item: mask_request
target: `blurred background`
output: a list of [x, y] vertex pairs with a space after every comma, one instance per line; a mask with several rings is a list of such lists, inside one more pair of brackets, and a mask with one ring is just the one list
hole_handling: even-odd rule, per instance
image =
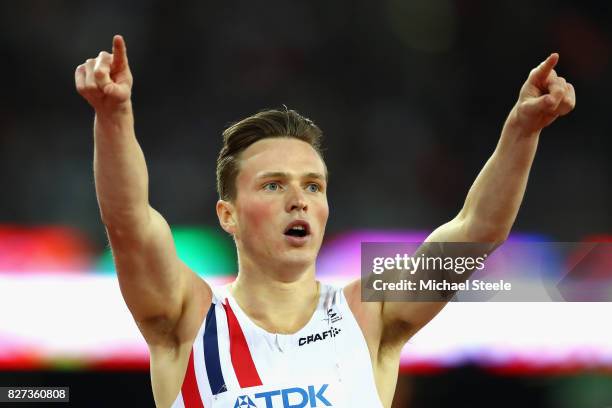
[[[264, 2], [44, 1], [0, 2], [3, 95], [0, 107], [0, 385], [70, 385], [72, 406], [98, 407], [113, 404], [152, 406], [147, 350], [121, 298], [96, 203], [92, 170], [92, 109], [74, 91], [75, 66], [111, 47], [112, 34], [124, 34], [135, 82], [133, 92], [137, 134], [148, 162], [151, 204], [171, 223], [181, 256], [205, 278], [217, 283], [229, 280], [236, 269], [233, 244], [219, 229], [215, 213], [215, 160], [221, 145], [221, 132], [229, 124], [262, 109], [285, 105], [312, 119], [325, 132], [325, 156], [330, 174], [330, 217], [319, 267], [320, 278], [341, 281], [360, 271], [333, 268], [371, 233], [391, 241], [403, 233], [418, 239], [456, 215], [475, 176], [494, 149], [503, 124], [529, 71], [554, 51], [561, 53], [557, 71], [577, 88], [577, 109], [544, 130], [524, 201], [513, 231], [529, 239], [576, 242], [609, 239], [612, 229], [611, 130], [608, 96], [612, 90], [612, 8], [603, 1], [547, 1], [421, 0]], [[509, 304], [503, 309], [449, 307], [418, 337], [404, 351], [394, 407], [517, 406], [568, 408], [612, 406], [612, 354], [608, 305], [565, 303], [543, 311], [542, 305]], [[484, 339], [480, 333], [496, 320], [505, 330]], [[517, 308], [522, 312], [510, 325], [503, 323]], [[554, 357], [541, 357], [553, 348]], [[521, 325], [531, 315], [531, 325]]]

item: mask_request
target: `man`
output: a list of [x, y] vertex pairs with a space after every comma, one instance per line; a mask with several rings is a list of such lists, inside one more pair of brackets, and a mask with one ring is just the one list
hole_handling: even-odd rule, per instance
[[[237, 280], [226, 288], [212, 288], [177, 257], [168, 224], [148, 203], [148, 180], [144, 157], [135, 137], [131, 101], [132, 80], [123, 37], [114, 36], [112, 54], [103, 52], [76, 68], [75, 78], [77, 90], [95, 110], [95, 142], [94, 165], [97, 197], [115, 259], [122, 294], [149, 347], [154, 398], [158, 406], [215, 407], [320, 407], [391, 407], [397, 378], [400, 352], [405, 343], [443, 308], [444, 302], [361, 302], [359, 279], [340, 289], [321, 284], [315, 278], [315, 263], [328, 216], [326, 167], [318, 149], [320, 131], [313, 123], [292, 111], [265, 111], [237, 123], [224, 132], [225, 143], [217, 164], [217, 179], [220, 198], [215, 208], [222, 228], [233, 236], [238, 252], [239, 268]], [[498, 145], [473, 184], [458, 216], [435, 230], [426, 240], [433, 242], [479, 242], [500, 244], [507, 238], [521, 202], [541, 130], [575, 106], [575, 89], [554, 71], [559, 55], [552, 54], [530, 73], [506, 121]]]

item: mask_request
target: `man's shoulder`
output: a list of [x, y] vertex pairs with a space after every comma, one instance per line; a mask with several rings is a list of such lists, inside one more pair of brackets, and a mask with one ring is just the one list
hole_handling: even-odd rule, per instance
[[361, 294], [361, 279], [357, 279], [350, 282], [341, 288], [341, 292], [342, 292], [346, 302], [355, 318], [364, 331], [371, 329], [371, 325], [367, 322], [377, 321], [380, 316], [382, 308], [382, 302], [368, 302], [362, 301]]

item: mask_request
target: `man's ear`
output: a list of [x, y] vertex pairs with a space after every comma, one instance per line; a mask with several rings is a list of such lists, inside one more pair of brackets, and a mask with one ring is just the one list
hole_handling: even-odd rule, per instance
[[222, 228], [229, 234], [234, 235], [236, 230], [236, 226], [234, 214], [235, 209], [232, 203], [224, 200], [218, 200], [216, 206], [216, 210], [219, 221]]

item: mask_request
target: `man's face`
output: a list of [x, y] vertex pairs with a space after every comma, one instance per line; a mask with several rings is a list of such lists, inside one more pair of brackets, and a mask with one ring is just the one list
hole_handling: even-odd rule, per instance
[[234, 236], [241, 253], [241, 257], [246, 256], [246, 260], [261, 266], [283, 264], [300, 268], [313, 265], [321, 245], [329, 212], [326, 191], [325, 165], [319, 155], [308, 143], [292, 138], [267, 138], [259, 141], [248, 147], [241, 155], [239, 172], [236, 181], [237, 196], [234, 202], [234, 214], [236, 225]]

